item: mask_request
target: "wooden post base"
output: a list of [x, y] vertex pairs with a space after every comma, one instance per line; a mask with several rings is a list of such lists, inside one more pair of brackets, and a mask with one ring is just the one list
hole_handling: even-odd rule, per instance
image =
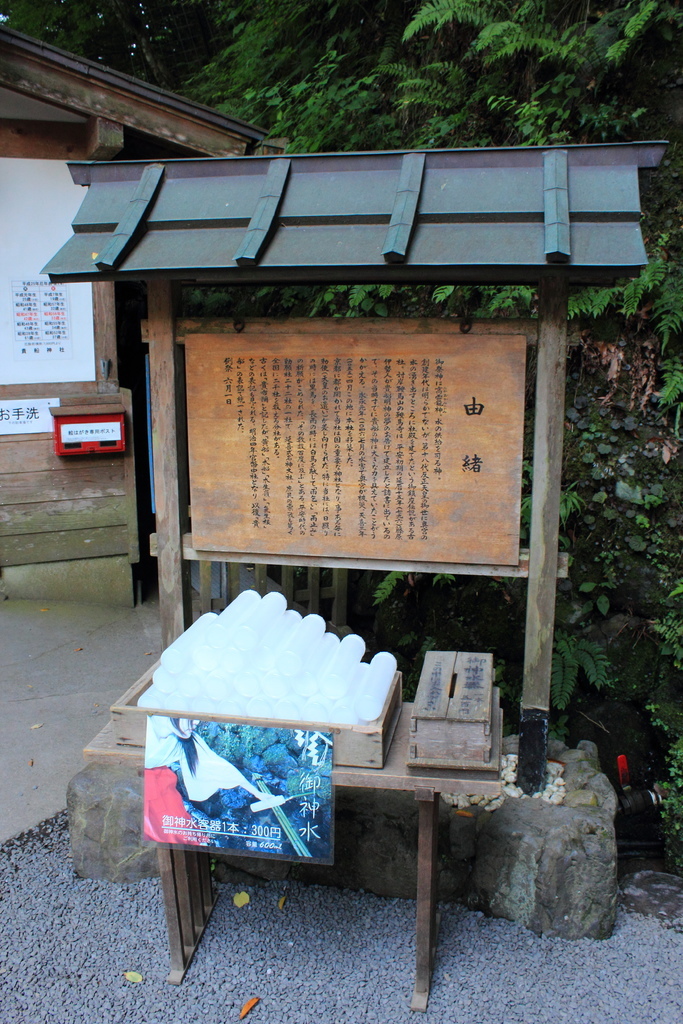
[[517, 785], [529, 796], [544, 787], [546, 769], [548, 734], [548, 712], [542, 709], [522, 707], [520, 715], [519, 751]]
[[216, 901], [212, 890], [209, 855], [205, 852], [159, 848], [158, 854], [170, 950], [171, 970], [167, 979], [170, 984], [178, 985], [182, 982], [203, 934]]
[[439, 811], [439, 793], [429, 789], [416, 788], [415, 795], [419, 805], [419, 817], [417, 883], [416, 962], [415, 984], [410, 1009], [425, 1012], [428, 1003], [432, 971], [435, 957], [438, 925], [436, 909], [438, 823]]

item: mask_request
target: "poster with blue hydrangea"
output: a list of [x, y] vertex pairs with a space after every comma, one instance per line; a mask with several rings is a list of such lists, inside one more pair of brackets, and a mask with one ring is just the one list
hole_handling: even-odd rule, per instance
[[166, 845], [218, 849], [232, 854], [324, 863], [333, 863], [333, 789], [331, 779], [333, 756], [333, 734], [314, 730], [268, 727], [152, 715], [147, 720], [144, 781], [144, 839]]

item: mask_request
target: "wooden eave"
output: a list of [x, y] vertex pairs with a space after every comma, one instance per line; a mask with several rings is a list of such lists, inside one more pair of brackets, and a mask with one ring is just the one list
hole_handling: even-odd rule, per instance
[[89, 188], [73, 224], [74, 235], [43, 269], [55, 280], [174, 279], [238, 284], [335, 282], [346, 283], [437, 283], [462, 282], [533, 283], [552, 272], [575, 284], [608, 282], [623, 276], [635, 276], [647, 259], [640, 229], [639, 168], [657, 167], [667, 143], [656, 142], [595, 146], [331, 154], [267, 157], [70, 164], [73, 179]]
[[165, 143], [180, 153], [225, 156], [245, 154], [263, 139], [267, 132], [237, 118], [227, 117], [208, 107], [190, 101], [132, 77], [78, 57], [5, 28], [0, 28], [0, 85], [33, 98], [90, 118], [96, 117], [117, 123], [150, 141]]

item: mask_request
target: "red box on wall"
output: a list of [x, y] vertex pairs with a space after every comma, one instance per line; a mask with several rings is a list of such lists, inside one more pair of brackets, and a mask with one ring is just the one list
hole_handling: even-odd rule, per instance
[[106, 454], [125, 451], [124, 412], [84, 412], [77, 414], [69, 413], [65, 407], [51, 410], [54, 417], [54, 431], [55, 453], [60, 456], [100, 453]]

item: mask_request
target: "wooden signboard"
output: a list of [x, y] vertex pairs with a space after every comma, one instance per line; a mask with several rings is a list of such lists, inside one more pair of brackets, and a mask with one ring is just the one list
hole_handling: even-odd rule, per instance
[[406, 332], [398, 321], [378, 333], [364, 332], [360, 320], [346, 328], [335, 321], [333, 330], [287, 332], [249, 329], [243, 333], [186, 335], [189, 442], [193, 548], [209, 552], [246, 552], [277, 563], [279, 555], [308, 557], [376, 560], [377, 568], [427, 562], [436, 567], [467, 563], [514, 565], [518, 563], [526, 338], [517, 336]]

